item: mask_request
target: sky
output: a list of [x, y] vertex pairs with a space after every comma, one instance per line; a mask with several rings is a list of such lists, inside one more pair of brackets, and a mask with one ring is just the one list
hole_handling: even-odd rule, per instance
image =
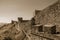
[[34, 11], [37, 10], [42, 10], [48, 6], [56, 2], [58, 0], [0, 0], [0, 22], [2, 22], [6, 23], [7, 22], [8, 23], [12, 21], [10, 20], [17, 20], [18, 17], [23, 17], [24, 20], [28, 20], [26, 19], [30, 20], [34, 15]]

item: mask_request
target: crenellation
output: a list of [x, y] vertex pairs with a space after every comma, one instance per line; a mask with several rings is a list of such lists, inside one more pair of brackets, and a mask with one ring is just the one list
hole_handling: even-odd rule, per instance
[[34, 17], [31, 18], [31, 20], [23, 20], [23, 18], [22, 17], [18, 17], [18, 21], [11, 20], [11, 23], [8, 24], [3, 26], [3, 27], [0, 28], [0, 40], [60, 40], [60, 36], [57, 35], [60, 35], [60, 3], [58, 0], [57, 2], [52, 5], [51, 5], [46, 8], [42, 10], [35, 10], [35, 14]]
[[18, 21], [21, 22], [22, 22], [23, 18], [22, 17], [18, 17]]

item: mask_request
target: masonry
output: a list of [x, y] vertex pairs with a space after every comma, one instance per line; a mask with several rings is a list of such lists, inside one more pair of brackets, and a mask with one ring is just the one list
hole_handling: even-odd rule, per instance
[[[4, 25], [0, 28], [0, 40], [60, 40], [60, 36], [59, 36], [58, 37], [56, 33], [57, 31], [59, 35], [60, 35], [59, 31], [60, 33], [60, 1], [58, 0], [57, 2], [53, 4], [42, 10], [35, 10], [35, 15], [32, 19], [31, 17], [31, 20], [23, 20], [23, 18], [22, 17], [18, 17], [18, 21], [16, 21], [12, 20], [11, 23]], [[52, 31], [53, 31], [53, 32], [52, 33]]]
[[[48, 7], [42, 10], [36, 10], [35, 13], [34, 19], [35, 17], [35, 23], [37, 24], [41, 24], [45, 25], [46, 24], [50, 24], [57, 25], [59, 29], [60, 26], [60, 4], [58, 0], [57, 2], [52, 5], [51, 5]], [[60, 30], [59, 30], [59, 31], [60, 31]]]

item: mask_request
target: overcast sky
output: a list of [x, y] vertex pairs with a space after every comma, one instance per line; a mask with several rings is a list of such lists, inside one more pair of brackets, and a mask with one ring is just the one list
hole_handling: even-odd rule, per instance
[[35, 9], [40, 10], [41, 10], [50, 5], [56, 2], [58, 0], [0, 0], [0, 22], [10, 22], [12, 20], [17, 20], [17, 17], [23, 17], [23, 19], [31, 19], [31, 17], [33, 17]]

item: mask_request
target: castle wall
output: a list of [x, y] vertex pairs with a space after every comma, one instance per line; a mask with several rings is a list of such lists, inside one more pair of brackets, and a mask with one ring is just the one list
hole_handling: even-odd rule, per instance
[[[44, 24], [49, 24], [58, 25], [56, 26], [60, 27], [60, 4], [57, 0], [57, 2], [52, 5], [51, 5], [48, 7], [44, 9], [39, 11], [40, 10], [36, 10], [35, 13], [37, 15], [34, 16], [35, 20], [36, 25], [37, 24], [41, 24], [46, 25]], [[60, 29], [57, 28], [57, 31], [60, 31]]]
[[58, 21], [59, 19], [59, 15], [60, 13], [58, 13], [58, 3], [56, 3], [46, 8], [39, 12], [40, 11], [34, 11], [37, 12], [35, 16], [36, 24], [39, 20], [39, 25], [40, 23], [43, 24], [49, 24], [47, 23], [52, 24], [50, 23], [55, 24], [57, 19]]

